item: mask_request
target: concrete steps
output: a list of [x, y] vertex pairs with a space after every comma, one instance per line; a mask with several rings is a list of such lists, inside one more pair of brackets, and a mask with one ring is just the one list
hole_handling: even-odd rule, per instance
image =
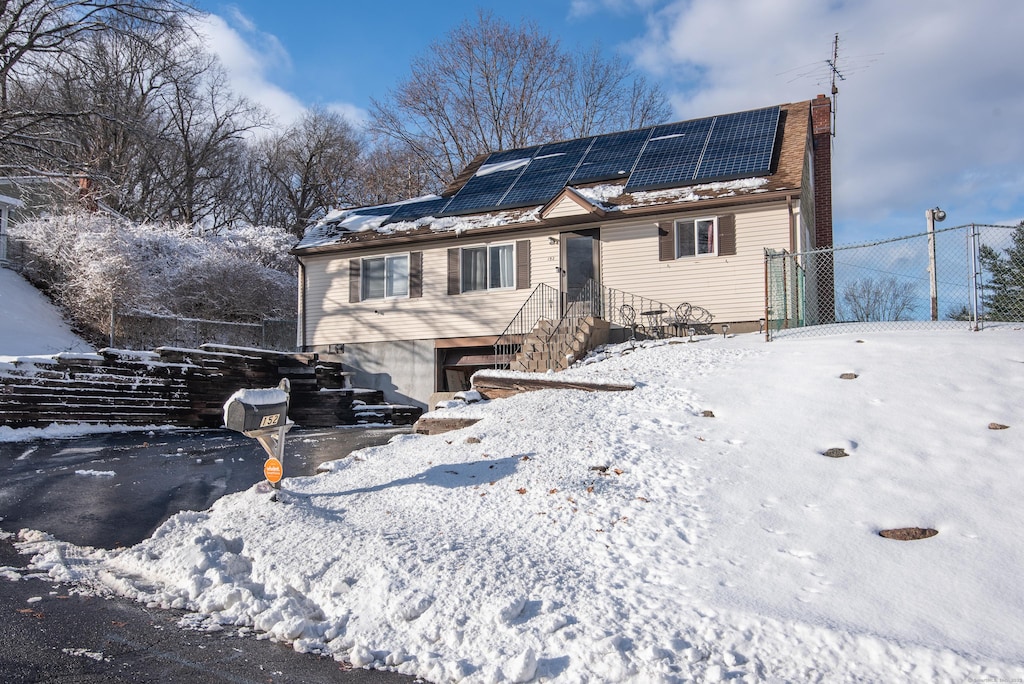
[[526, 372], [545, 372], [549, 370], [559, 371], [565, 369], [592, 349], [608, 341], [609, 322], [589, 316], [576, 318], [565, 318], [559, 325], [547, 320], [540, 321], [524, 340], [520, 350], [510, 364], [510, 370]]

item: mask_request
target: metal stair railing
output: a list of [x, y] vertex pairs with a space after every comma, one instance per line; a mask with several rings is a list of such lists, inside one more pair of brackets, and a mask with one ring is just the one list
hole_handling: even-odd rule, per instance
[[[500, 359], [507, 358], [511, 360], [530, 334], [535, 332], [542, 320], [550, 321], [552, 325], [546, 335], [539, 331], [538, 348], [546, 359], [546, 367], [550, 370], [561, 370], [561, 361], [571, 349], [582, 320], [588, 318], [603, 319], [611, 325], [629, 331], [631, 340], [657, 338], [667, 335], [670, 329], [676, 335], [684, 334], [687, 328], [699, 328], [703, 333], [714, 318], [706, 309], [685, 302], [675, 307], [650, 298], [607, 287], [589, 278], [584, 285], [565, 294], [564, 306], [559, 291], [543, 283], [538, 285], [495, 344], [496, 367], [501, 367]], [[527, 362], [531, 354], [524, 348], [523, 353]]]
[[544, 283], [539, 283], [530, 295], [494, 344], [495, 368], [500, 368], [507, 365], [500, 360], [506, 358], [511, 360], [526, 338], [536, 327], [541, 320], [557, 321], [561, 317], [560, 296], [558, 290]]

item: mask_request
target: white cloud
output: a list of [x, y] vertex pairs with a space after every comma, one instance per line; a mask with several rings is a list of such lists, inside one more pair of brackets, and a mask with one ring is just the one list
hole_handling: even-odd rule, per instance
[[[291, 58], [287, 50], [277, 37], [258, 28], [255, 23], [236, 8], [231, 8], [226, 12], [227, 18], [212, 14], [204, 14], [199, 21], [198, 30], [205, 40], [207, 48], [217, 55], [229, 73], [232, 86], [237, 93], [268, 108], [278, 126], [287, 126], [300, 118], [307, 108], [296, 96], [274, 82], [275, 78], [282, 79], [290, 75], [293, 69]], [[356, 125], [365, 124], [369, 113], [355, 105], [339, 102], [326, 105], [329, 110], [339, 112]]]
[[1015, 183], [1022, 176], [1024, 137], [1017, 132], [1024, 117], [1024, 74], [1018, 28], [1024, 24], [1024, 3], [1002, 0], [966, 3], [949, 0], [868, 1], [855, 3], [822, 3], [793, 0], [690, 0], [676, 3], [648, 16], [648, 33], [632, 46], [639, 64], [662, 79], [671, 93], [677, 116], [687, 118], [810, 98], [827, 91], [832, 37], [840, 33], [839, 69], [848, 77], [839, 83], [834, 165], [834, 202], [837, 222], [867, 223], [889, 221], [904, 214], [920, 224], [925, 206], [944, 205], [956, 223], [984, 220], [989, 212], [1005, 213], [1024, 204], [1024, 186]]
[[365, 124], [369, 121], [369, 113], [364, 109], [349, 103], [338, 102], [336, 103], [329, 103], [326, 107], [328, 111], [334, 112], [342, 116], [355, 126], [361, 126]]
[[646, 11], [651, 9], [657, 4], [657, 0], [571, 0], [569, 16], [573, 18], [580, 18], [590, 16], [601, 11], [609, 10], [614, 13], [621, 14], [632, 11]]
[[244, 32], [244, 36], [219, 15], [207, 14], [201, 16], [197, 29], [204, 38], [207, 48], [217, 55], [228, 72], [233, 89], [239, 94], [267, 108], [279, 125], [287, 125], [301, 116], [305, 109], [302, 103], [292, 95], [269, 79], [268, 74], [274, 72], [285, 72], [290, 69], [290, 61], [286, 51], [275, 37], [258, 31], [251, 23], [235, 10], [231, 17]]

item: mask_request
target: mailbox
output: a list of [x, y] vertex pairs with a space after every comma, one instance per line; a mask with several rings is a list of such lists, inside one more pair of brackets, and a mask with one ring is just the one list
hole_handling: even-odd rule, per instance
[[289, 398], [290, 384], [287, 379], [283, 379], [277, 388], [263, 389], [239, 389], [224, 403], [223, 410], [225, 428], [244, 433], [275, 432], [289, 424], [287, 413]]
[[241, 390], [231, 397], [224, 407], [224, 420], [227, 428], [244, 433], [277, 428], [287, 423], [288, 396], [284, 391], [276, 389], [267, 390]]
[[225, 403], [223, 409], [224, 423], [227, 428], [244, 434], [257, 440], [266, 452], [269, 457], [264, 466], [264, 473], [275, 489], [279, 487], [279, 483], [283, 473], [283, 463], [285, 435], [293, 425], [287, 418], [290, 386], [288, 379], [282, 379], [278, 387], [269, 389], [242, 389], [235, 392]]

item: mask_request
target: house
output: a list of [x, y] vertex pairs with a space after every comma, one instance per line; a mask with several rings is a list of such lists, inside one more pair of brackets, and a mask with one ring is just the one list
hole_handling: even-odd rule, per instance
[[52, 176], [33, 175], [35, 176], [0, 176], [0, 264], [14, 258], [9, 252], [8, 235], [10, 226], [18, 221], [29, 219], [49, 213], [63, 211], [75, 206], [83, 207], [91, 211], [102, 210], [111, 214], [117, 214], [112, 209], [94, 199], [91, 189], [92, 185], [88, 178], [82, 177], [71, 178]]
[[[499, 152], [477, 157], [442, 194], [388, 205], [335, 211], [309, 230], [293, 251], [300, 263], [299, 349], [343, 354], [359, 384], [383, 390], [388, 400], [426, 404], [438, 393], [464, 390], [471, 371], [486, 367], [540, 370], [532, 354], [547, 354], [547, 367], [560, 368], [598, 340], [684, 333], [696, 325], [706, 332], [758, 330], [766, 314], [765, 250], [803, 251], [831, 245], [831, 101], [822, 94], [813, 100]], [[826, 269], [824, 279], [802, 284], [809, 296], [832, 297]]]
[[7, 256], [7, 245], [8, 227], [16, 212], [24, 207], [23, 202], [17, 198], [6, 195], [0, 194], [0, 263], [6, 262]]

